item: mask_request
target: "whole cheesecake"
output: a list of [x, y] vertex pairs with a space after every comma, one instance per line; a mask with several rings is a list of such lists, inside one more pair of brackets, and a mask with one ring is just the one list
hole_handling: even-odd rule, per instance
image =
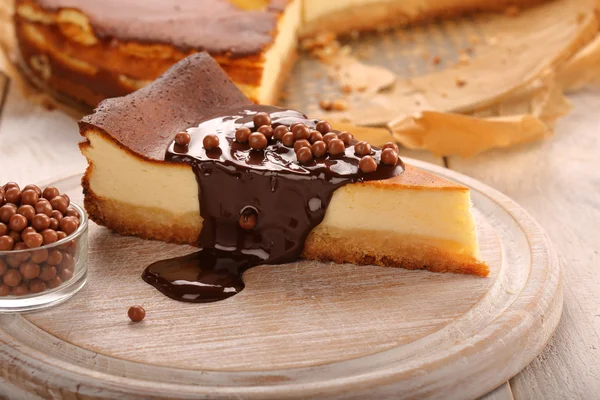
[[24, 66], [33, 80], [57, 94], [94, 106], [105, 98], [123, 96], [146, 85], [179, 60], [195, 52], [206, 51], [214, 58], [249, 99], [262, 104], [276, 103], [280, 88], [294, 64], [298, 36], [310, 36], [322, 32], [344, 33], [353, 30], [369, 30], [382, 27], [408, 24], [443, 16], [456, 16], [467, 12], [504, 10], [509, 5], [528, 6], [544, 0], [333, 0], [329, 1], [305, 0], [132, 0], [126, 1], [110, 0], [98, 1], [76, 0], [16, 0], [16, 31]]
[[80, 122], [80, 130], [85, 139], [80, 146], [89, 164], [83, 182], [86, 208], [91, 219], [122, 234], [218, 249], [228, 249], [261, 257], [264, 262], [288, 262], [300, 256], [311, 259], [472, 274], [486, 276], [489, 272], [488, 266], [479, 259], [476, 226], [472, 215], [469, 189], [403, 163], [392, 145], [380, 149], [352, 139], [351, 134], [335, 131], [324, 121], [311, 120], [298, 111], [255, 105], [237, 88], [214, 60], [205, 53], [198, 53], [180, 61], [154, 82], [133, 94], [103, 101], [95, 111]]

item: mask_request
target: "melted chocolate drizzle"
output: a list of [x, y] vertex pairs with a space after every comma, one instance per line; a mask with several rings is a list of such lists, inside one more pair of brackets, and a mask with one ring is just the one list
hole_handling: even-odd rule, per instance
[[[301, 112], [268, 106], [245, 106], [201, 122], [198, 127], [187, 129], [192, 138], [189, 147], [179, 146], [173, 141], [167, 150], [165, 160], [190, 164], [198, 181], [200, 208], [203, 224], [197, 245], [203, 249], [191, 255], [152, 264], [144, 271], [143, 279], [171, 298], [193, 302], [209, 302], [225, 299], [239, 292], [244, 286], [241, 277], [244, 271], [256, 265], [292, 262], [300, 257], [308, 234], [323, 220], [328, 205], [335, 190], [348, 183], [387, 179], [404, 172], [404, 165], [400, 159], [396, 165], [380, 164], [381, 149], [373, 147], [371, 154], [378, 163], [377, 171], [364, 174], [358, 167], [360, 157], [354, 154], [354, 140], [346, 149], [345, 154], [338, 156], [323, 155], [307, 165], [298, 164], [293, 148], [286, 147], [279, 141], [271, 139], [265, 150], [252, 150], [249, 145], [235, 142], [235, 130], [244, 126], [256, 132], [252, 117], [259, 112], [266, 112], [270, 115], [273, 127], [301, 122], [313, 129], [319, 121], [308, 119]], [[251, 230], [243, 230], [239, 224], [240, 215], [250, 208], [257, 213], [257, 225]], [[219, 147], [211, 150], [204, 149], [202, 139], [209, 134], [216, 134], [220, 141]]]

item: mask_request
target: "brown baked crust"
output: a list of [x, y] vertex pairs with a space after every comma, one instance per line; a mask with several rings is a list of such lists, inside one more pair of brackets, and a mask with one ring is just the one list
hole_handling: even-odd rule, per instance
[[251, 103], [207, 53], [197, 53], [179, 62], [156, 80], [152, 84], [124, 97], [107, 99], [101, 103], [94, 113], [83, 118], [79, 124], [82, 135], [89, 129], [97, 129], [126, 149], [148, 160], [163, 161], [166, 150], [176, 133], [198, 124], [200, 120], [219, 111]]

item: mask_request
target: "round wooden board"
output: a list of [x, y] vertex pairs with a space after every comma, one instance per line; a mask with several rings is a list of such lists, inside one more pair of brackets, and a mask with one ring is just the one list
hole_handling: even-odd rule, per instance
[[[152, 261], [188, 253], [193, 248], [119, 236], [91, 223], [88, 285], [72, 299], [56, 308], [36, 313], [0, 316], [0, 362], [3, 376], [16, 398], [28, 392], [44, 397], [68, 397], [75, 392], [79, 398], [113, 397], [122, 399], [135, 398], [357, 398], [375, 395], [379, 398], [474, 398], [485, 394], [519, 372], [542, 350], [558, 324], [562, 308], [562, 291], [558, 259], [537, 223], [519, 206], [500, 193], [472, 179], [443, 168], [413, 160], [407, 162], [471, 187], [482, 255], [492, 268], [489, 278], [365, 266], [328, 264], [305, 261], [279, 266], [260, 266], [245, 273], [246, 289], [228, 300], [209, 304], [188, 304], [170, 300], [142, 281], [139, 274]], [[78, 201], [82, 199], [78, 176], [54, 183]], [[147, 310], [147, 318], [140, 324], [130, 323], [125, 312], [129, 306], [141, 303]]]

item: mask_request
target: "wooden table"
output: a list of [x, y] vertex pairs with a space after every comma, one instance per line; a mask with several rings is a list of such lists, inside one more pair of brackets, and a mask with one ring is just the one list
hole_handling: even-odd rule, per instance
[[[425, 152], [403, 151], [404, 155], [442, 165], [474, 177], [510, 196], [531, 213], [545, 229], [559, 252], [563, 266], [563, 274], [565, 303], [561, 324], [545, 350], [532, 364], [514, 378], [486, 396], [487, 400], [514, 399], [591, 399], [600, 397], [600, 253], [600, 120], [596, 111], [600, 108], [600, 90], [590, 90], [572, 96], [573, 112], [558, 122], [555, 136], [547, 141], [507, 150], [491, 151], [470, 159], [451, 157], [442, 159]], [[63, 113], [32, 105], [0, 74], [0, 182], [11, 180], [23, 183], [48, 181], [83, 171], [86, 164], [76, 145], [80, 138], [75, 120]], [[0, 398], [2, 385], [7, 383], [0, 380]]]

